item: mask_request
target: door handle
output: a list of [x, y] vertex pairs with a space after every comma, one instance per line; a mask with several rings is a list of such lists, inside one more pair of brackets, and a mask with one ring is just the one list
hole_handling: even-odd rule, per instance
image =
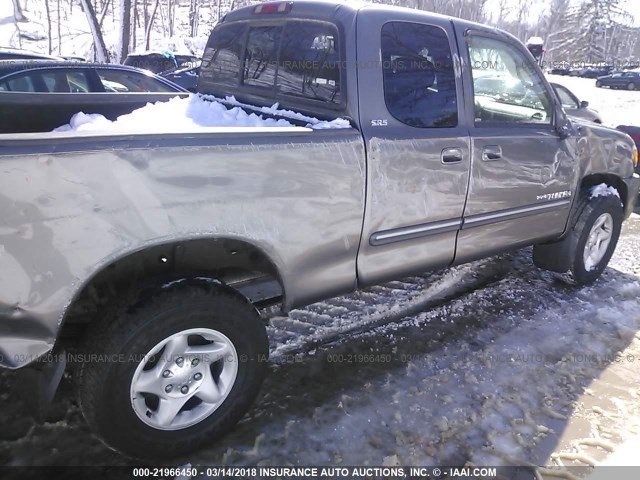
[[488, 145], [483, 147], [482, 154], [482, 159], [485, 161], [490, 161], [497, 160], [502, 158], [502, 151], [501, 146], [495, 145]]
[[441, 157], [441, 162], [444, 164], [451, 164], [458, 163], [462, 162], [463, 158], [462, 149], [460, 148], [446, 148], [442, 150]]

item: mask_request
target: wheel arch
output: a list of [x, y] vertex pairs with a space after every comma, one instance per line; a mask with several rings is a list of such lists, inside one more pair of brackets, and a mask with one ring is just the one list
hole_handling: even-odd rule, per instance
[[578, 191], [578, 198], [587, 193], [591, 187], [604, 183], [609, 186], [614, 187], [619, 193], [621, 201], [625, 210], [627, 207], [628, 197], [627, 186], [621, 177], [615, 174], [609, 173], [594, 173], [585, 176], [581, 181]]
[[281, 267], [265, 249], [246, 239], [227, 237], [207, 237], [170, 241], [163, 241], [124, 253], [108, 261], [90, 275], [75, 292], [62, 317], [58, 340], [67, 340], [80, 337], [87, 325], [93, 322], [99, 311], [115, 297], [131, 290], [162, 286], [186, 278], [197, 278], [215, 280], [239, 292], [250, 300], [246, 293], [246, 288], [258, 281], [269, 287], [261, 289], [269, 293], [272, 303], [277, 303], [285, 298], [285, 286]]

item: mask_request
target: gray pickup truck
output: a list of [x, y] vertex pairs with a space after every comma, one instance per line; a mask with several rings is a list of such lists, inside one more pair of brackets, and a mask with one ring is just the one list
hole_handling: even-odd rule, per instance
[[[323, 119], [348, 118], [351, 128], [319, 130], [303, 128], [222, 128], [208, 133], [21, 133], [0, 135], [0, 361], [3, 368], [22, 369], [32, 396], [51, 397], [66, 367], [77, 383], [80, 406], [89, 424], [106, 444], [136, 458], [175, 456], [218, 438], [241, 418], [257, 395], [267, 367], [269, 346], [259, 307], [280, 304], [284, 311], [391, 279], [454, 265], [532, 244], [535, 265], [571, 276], [576, 284], [592, 282], [603, 272], [615, 248], [623, 220], [633, 212], [640, 181], [633, 173], [638, 154], [628, 135], [591, 123], [569, 120], [530, 53], [517, 39], [494, 28], [420, 11], [382, 6], [309, 1], [259, 4], [230, 12], [212, 32], [204, 57], [197, 91], [258, 106], [274, 105]], [[518, 85], [517, 95], [492, 89], [492, 77]]]

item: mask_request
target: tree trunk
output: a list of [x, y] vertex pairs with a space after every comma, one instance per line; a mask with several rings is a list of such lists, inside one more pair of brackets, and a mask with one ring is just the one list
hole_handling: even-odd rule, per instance
[[197, 13], [196, 4], [196, 0], [190, 0], [189, 11], [190, 36], [195, 36], [195, 33], [194, 33], [197, 29], [196, 17]]
[[50, 9], [49, 0], [45, 0], [45, 6], [47, 22], [48, 27], [47, 31], [48, 37], [48, 52], [51, 56], [52, 52], [52, 39], [51, 18], [51, 13]]
[[121, 20], [120, 25], [121, 29], [120, 42], [120, 51], [118, 52], [119, 58], [119, 62], [122, 63], [126, 58], [129, 52], [131, 32], [131, 0], [121, 0], [120, 5], [120, 12]]
[[91, 30], [94, 42], [96, 60], [100, 62], [107, 63], [109, 62], [109, 55], [95, 11], [91, 3], [91, 0], [80, 0]]
[[61, 51], [61, 12], [60, 1], [58, 1], [57, 4], [57, 27], [58, 47], [57, 51], [59, 56], [62, 52]]
[[137, 45], [137, 26], [139, 25], [138, 4], [138, 0], [133, 0], [133, 8], [132, 31], [132, 47], [135, 52]]
[[23, 12], [22, 8], [20, 4], [20, 0], [13, 0], [14, 12], [14, 17], [17, 22], [27, 22], [28, 20], [25, 16]]
[[159, 0], [156, 0], [152, 11], [149, 17], [148, 24], [146, 25], [145, 36], [145, 49], [149, 51], [150, 45], [150, 40], [152, 28], [155, 18], [159, 4]]

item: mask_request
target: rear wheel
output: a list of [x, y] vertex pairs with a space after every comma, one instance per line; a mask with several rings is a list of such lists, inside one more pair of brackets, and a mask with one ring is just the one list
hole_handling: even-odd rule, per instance
[[265, 328], [255, 308], [245, 299], [226, 287], [196, 284], [185, 284], [169, 290], [159, 290], [146, 300], [131, 306], [123, 305], [89, 331], [87, 353], [97, 355], [98, 361], [85, 362], [79, 371], [79, 400], [84, 415], [88, 422], [107, 445], [132, 457], [149, 458], [171, 457], [190, 452], [206, 443], [215, 441], [240, 419], [255, 399], [267, 369], [268, 343]]
[[631, 82], [627, 85], [627, 89], [630, 90], [635, 90], [636, 88], [635, 84], [632, 82]]

